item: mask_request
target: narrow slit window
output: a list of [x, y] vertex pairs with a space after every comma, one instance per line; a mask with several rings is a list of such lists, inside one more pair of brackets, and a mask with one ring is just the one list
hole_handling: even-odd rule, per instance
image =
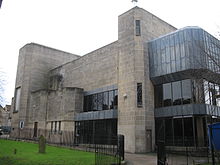
[[136, 36], [141, 36], [141, 25], [140, 20], [135, 20], [135, 26], [136, 32]]
[[51, 133], [53, 130], [53, 120], [51, 123]]
[[60, 132], [61, 130], [61, 121], [59, 121], [58, 131]]
[[142, 107], [142, 103], [143, 105], [142, 100], [142, 83], [137, 83], [137, 107]]

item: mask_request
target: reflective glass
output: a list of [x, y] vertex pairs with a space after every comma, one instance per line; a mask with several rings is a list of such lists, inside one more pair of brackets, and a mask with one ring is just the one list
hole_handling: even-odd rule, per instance
[[204, 90], [205, 102], [206, 104], [210, 104], [211, 102], [210, 103], [209, 89], [209, 83], [206, 81], [204, 81]]
[[114, 101], [114, 91], [109, 91], [109, 107], [110, 105], [109, 109], [113, 109]]
[[118, 90], [114, 90], [114, 109], [117, 109], [118, 107]]
[[104, 91], [103, 98], [103, 110], [108, 110], [109, 108], [108, 102], [109, 104], [108, 97], [108, 91], [106, 91], [105, 93]]
[[163, 84], [163, 105], [166, 106], [170, 106], [172, 103], [172, 98], [171, 87], [171, 83], [166, 83], [168, 84]]
[[173, 105], [181, 105], [181, 98], [182, 100], [181, 91], [181, 81], [176, 81], [178, 82], [173, 82], [172, 85], [173, 99]]
[[97, 96], [97, 109], [99, 110], [103, 110], [103, 93], [98, 93]]
[[191, 80], [189, 79], [185, 80], [182, 80], [182, 96], [183, 104], [188, 104], [192, 102], [192, 95]]
[[162, 85], [159, 85], [155, 86], [154, 90], [155, 88], [155, 96], [154, 94], [155, 98], [155, 107], [157, 108], [158, 107], [162, 107], [163, 99], [163, 90]]

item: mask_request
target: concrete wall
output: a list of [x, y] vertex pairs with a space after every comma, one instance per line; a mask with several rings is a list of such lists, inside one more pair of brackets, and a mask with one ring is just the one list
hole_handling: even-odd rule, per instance
[[82, 88], [85, 90], [83, 91], [88, 91], [103, 87], [108, 86], [115, 84], [117, 84], [117, 62], [118, 50], [118, 46], [117, 42], [114, 42], [110, 44], [94, 51], [85, 55], [78, 59], [68, 63], [55, 69], [51, 71], [51, 75], [58, 74], [62, 75], [63, 79], [63, 87], [75, 87]]
[[20, 107], [18, 112], [12, 114], [13, 121], [12, 119], [13, 123], [12, 122], [13, 127], [18, 127], [18, 122], [21, 120], [25, 121], [25, 125], [29, 122], [28, 117], [29, 116], [30, 100], [31, 92], [34, 91], [41, 89], [46, 89], [48, 84], [48, 71], [58, 66], [70, 61], [78, 58], [78, 56], [68, 53], [51, 48], [40, 45], [33, 43], [31, 43], [26, 45], [20, 49], [18, 63], [16, 79], [15, 88], [20, 87], [21, 87], [21, 92]]
[[[149, 65], [147, 47], [144, 47], [144, 43], [159, 36], [170, 32], [175, 30], [175, 28], [146, 11], [140, 8], [136, 7], [119, 16], [119, 30], [118, 34], [119, 60], [119, 71], [118, 75], [119, 79], [118, 82], [119, 96], [118, 129], [119, 134], [125, 135], [125, 150], [129, 152], [146, 152], [151, 150], [154, 146], [154, 113], [153, 86], [149, 78]], [[137, 83], [143, 83], [143, 106], [139, 108], [137, 106]], [[136, 36], [135, 31], [135, 20], [140, 20], [141, 24], [141, 36]], [[151, 142], [152, 146], [147, 146], [147, 134], [147, 130], [151, 131], [152, 140]], [[123, 97], [125, 94], [127, 97]]]

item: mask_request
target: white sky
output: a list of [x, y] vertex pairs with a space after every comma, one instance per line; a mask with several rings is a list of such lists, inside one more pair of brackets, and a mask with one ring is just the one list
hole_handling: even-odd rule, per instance
[[[117, 40], [118, 20], [118, 15], [122, 14], [134, 6], [130, 0], [62, 0], [3, 0], [2, 7], [0, 10], [0, 57], [1, 61], [0, 65], [0, 69], [5, 72], [7, 83], [5, 90], [6, 103], [10, 104], [14, 91], [18, 54], [21, 47], [28, 43], [33, 42], [48, 46], [79, 55], [83, 55], [91, 51]], [[138, 6], [143, 8], [164, 20], [177, 28], [181, 28], [187, 26], [199, 26], [215, 36], [220, 29], [220, 0], [139, 0]]]

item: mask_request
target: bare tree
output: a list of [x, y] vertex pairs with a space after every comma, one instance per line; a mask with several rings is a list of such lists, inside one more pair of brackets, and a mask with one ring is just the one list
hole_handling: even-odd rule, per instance
[[1, 68], [0, 70], [0, 104], [3, 108], [4, 102], [5, 104], [5, 100], [4, 91], [6, 82], [5, 78], [5, 74], [2, 70]]

